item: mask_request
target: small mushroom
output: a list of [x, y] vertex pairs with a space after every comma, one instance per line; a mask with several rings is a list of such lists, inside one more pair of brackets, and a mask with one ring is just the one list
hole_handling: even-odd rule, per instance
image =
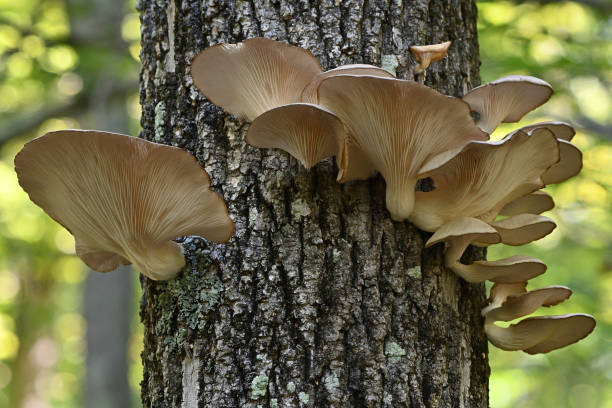
[[[339, 75], [324, 79], [319, 88], [319, 102], [341, 119], [345, 126], [349, 140], [344, 145], [360, 150], [371, 166], [381, 173], [387, 183], [386, 204], [392, 218], [397, 221], [405, 220], [412, 212], [415, 186], [422, 168], [431, 160], [441, 153], [462, 146], [472, 140], [486, 140], [487, 136], [474, 125], [467, 105], [458, 99], [445, 96], [425, 86], [412, 81], [366, 76]], [[351, 171], [353, 166], [361, 167], [364, 163], [351, 159], [352, 152], [345, 149], [339, 152], [340, 180], [347, 181], [347, 174], [369, 174], [370, 171]]]
[[520, 214], [497, 221], [493, 221], [489, 223], [499, 234], [503, 243], [507, 245], [520, 246], [539, 239], [551, 233], [556, 227], [556, 223], [550, 218], [543, 216], [531, 214]]
[[493, 220], [505, 205], [544, 186], [541, 175], [559, 160], [559, 143], [549, 130], [537, 128], [531, 136], [523, 132], [518, 132], [499, 142], [471, 142], [465, 146], [461, 152], [438, 168], [421, 174], [421, 177], [431, 177], [435, 186], [434, 191], [424, 192], [416, 192], [415, 206], [409, 220], [422, 230], [435, 231], [442, 225], [460, 217], [475, 217], [488, 222]]
[[572, 314], [557, 316], [541, 316], [528, 318], [507, 327], [496, 326], [495, 321], [511, 321], [534, 312], [540, 307], [548, 307], [556, 305], [567, 299], [571, 294], [571, 289], [561, 286], [553, 286], [526, 292], [525, 288], [526, 282], [514, 284], [501, 284], [497, 283], [492, 287], [489, 299], [491, 303], [481, 311], [485, 319], [485, 331], [490, 342], [497, 347], [507, 351], [522, 350], [529, 354], [544, 353], [572, 344], [587, 336], [594, 329], [595, 323], [593, 317], [585, 314]]
[[252, 38], [237, 44], [218, 44], [204, 50], [194, 58], [191, 68], [191, 75], [196, 86], [207, 99], [234, 115], [252, 121], [261, 114], [276, 107], [301, 101], [301, 95], [304, 89], [322, 70], [318, 61], [309, 51], [284, 43], [263, 38]]
[[477, 124], [486, 133], [491, 134], [501, 122], [508, 123], [517, 122], [527, 113], [548, 101], [553, 92], [551, 86], [546, 82], [535, 77], [514, 75], [501, 78], [473, 89], [464, 95], [462, 99], [470, 105], [471, 110], [478, 114]]
[[424, 72], [429, 66], [431, 62], [435, 62], [440, 60], [445, 57], [450, 46], [452, 42], [448, 41], [442, 43], [429, 45], [419, 46], [411, 46], [410, 49], [411, 53], [415, 56], [415, 58], [419, 63], [415, 68], [415, 73], [419, 74]]
[[26, 144], [15, 158], [15, 167], [20, 184], [34, 202], [75, 237], [76, 253], [90, 268], [102, 272], [108, 272], [123, 264], [133, 263], [142, 273], [154, 280], [172, 279], [185, 264], [182, 247], [171, 239], [188, 235], [200, 235], [214, 242], [225, 242], [233, 235], [234, 227], [222, 198], [209, 189], [210, 179], [194, 158], [184, 150], [114, 133], [76, 130], [64, 130], [49, 133]]
[[540, 214], [543, 212], [550, 210], [554, 207], [554, 201], [550, 195], [540, 190], [538, 190], [518, 198], [508, 203], [500, 210], [499, 215], [508, 216], [523, 214]]
[[299, 160], [308, 169], [323, 159], [335, 155], [338, 149], [338, 144], [344, 139], [344, 127], [338, 118], [326, 109], [312, 104], [297, 103], [282, 106], [270, 110], [257, 117], [249, 127], [247, 135], [247, 140], [251, 145], [262, 148], [277, 148], [286, 151]]
[[486, 222], [474, 218], [462, 217], [441, 226], [426, 243], [426, 248], [441, 242], [446, 242], [445, 266], [469, 282], [482, 282], [486, 280], [505, 283], [523, 282], [545, 272], [547, 267], [543, 262], [535, 258], [518, 255], [495, 261], [476, 261], [468, 266], [460, 262], [461, 257], [470, 243], [479, 246], [486, 246], [502, 242], [498, 231]]

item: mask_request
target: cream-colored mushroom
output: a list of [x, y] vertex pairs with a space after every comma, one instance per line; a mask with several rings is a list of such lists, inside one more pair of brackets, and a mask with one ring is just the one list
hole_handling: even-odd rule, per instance
[[510, 283], [523, 282], [545, 272], [547, 267], [543, 262], [535, 258], [518, 255], [495, 261], [476, 261], [469, 265], [464, 264], [460, 262], [461, 257], [470, 243], [479, 246], [487, 246], [501, 242], [501, 236], [497, 230], [485, 222], [474, 218], [462, 217], [441, 226], [426, 243], [426, 248], [441, 242], [446, 242], [445, 265], [468, 282], [481, 282], [488, 280], [495, 282]]
[[579, 173], [582, 167], [582, 154], [578, 148], [569, 142], [575, 133], [574, 129], [568, 124], [561, 122], [543, 122], [527, 126], [511, 133], [504, 138], [512, 138], [514, 133], [520, 132], [524, 132], [535, 137], [543, 133], [537, 132], [538, 129], [546, 129], [552, 132], [559, 142], [559, 161], [548, 169], [542, 176], [542, 179], [546, 185], [559, 183], [574, 176]]
[[497, 221], [491, 221], [489, 224], [500, 234], [501, 240], [504, 244], [516, 246], [525, 244], [539, 239], [551, 233], [556, 227], [556, 223], [550, 218], [543, 216], [531, 214], [520, 214]]
[[142, 273], [154, 280], [172, 279], [185, 264], [182, 247], [171, 240], [180, 236], [199, 235], [215, 242], [225, 242], [232, 236], [234, 228], [222, 198], [209, 189], [210, 179], [194, 158], [184, 150], [114, 133], [92, 131], [65, 130], [49, 133], [26, 144], [15, 158], [15, 167], [20, 184], [34, 202], [75, 237], [76, 254], [92, 269], [107, 273], [122, 264], [133, 263]]
[[417, 46], [411, 46], [410, 49], [411, 53], [415, 56], [415, 59], [420, 63], [415, 68], [415, 73], [421, 73], [425, 71], [429, 66], [433, 62], [439, 61], [445, 57], [450, 46], [452, 42], [448, 41], [442, 43], [429, 45]]
[[[423, 85], [410, 81], [367, 76], [338, 75], [324, 79], [319, 88], [319, 102], [339, 117], [345, 126], [349, 140], [344, 144], [359, 150], [368, 160], [366, 166], [372, 166], [381, 173], [386, 182], [386, 205], [394, 220], [404, 220], [411, 214], [414, 202], [414, 189], [421, 170], [428, 162], [443, 152], [452, 150], [472, 140], [486, 140], [487, 136], [474, 125], [467, 105], [458, 99], [445, 96]], [[349, 181], [349, 174], [371, 174], [371, 169], [352, 171], [351, 166], [361, 167], [365, 164], [350, 158], [353, 153], [345, 148], [339, 153], [339, 157], [349, 157], [338, 161], [341, 168], [340, 181]]]
[[523, 214], [540, 214], [543, 212], [550, 210], [554, 207], [554, 202], [551, 196], [544, 191], [538, 190], [518, 198], [508, 203], [500, 210], [499, 215], [508, 216]]
[[300, 102], [303, 90], [322, 70], [318, 61], [309, 51], [284, 43], [263, 38], [252, 38], [237, 44], [220, 44], [207, 48], [195, 57], [191, 66], [191, 75], [196, 86], [207, 99], [234, 115], [251, 121], [266, 111], [287, 104]]
[[481, 311], [485, 319], [485, 331], [490, 342], [502, 350], [522, 350], [529, 354], [544, 353], [572, 344], [587, 336], [594, 328], [595, 322], [592, 316], [584, 314], [572, 314], [557, 316], [541, 316], [528, 318], [507, 327], [502, 327], [495, 324], [496, 321], [510, 321], [527, 315], [534, 312], [541, 307], [548, 307], [556, 305], [567, 299], [571, 294], [571, 290], [562, 286], [553, 286], [526, 292], [525, 288], [526, 282], [515, 284], [502, 284], [496, 283], [491, 289], [490, 304]]
[[286, 151], [299, 160], [308, 169], [323, 159], [335, 155], [338, 150], [338, 144], [344, 141], [344, 127], [340, 120], [328, 110], [312, 104], [299, 103], [286, 105], [272, 109], [257, 117], [249, 127], [246, 140], [253, 146], [264, 148], [277, 148]]
[[548, 101], [553, 92], [551, 86], [546, 82], [540, 79], [528, 76], [520, 76], [514, 75], [501, 78], [473, 89], [464, 95], [462, 99], [470, 105], [471, 110], [478, 114], [477, 124], [486, 133], [491, 134], [497, 127], [501, 123], [517, 122], [527, 113]]
[[547, 129], [538, 129], [531, 135], [519, 131], [510, 137], [498, 142], [471, 142], [458, 154], [443, 165], [431, 171], [421, 174], [421, 177], [431, 177], [435, 187], [434, 191], [416, 193], [415, 205], [409, 220], [423, 230], [434, 231], [442, 225], [460, 217], [473, 217], [489, 221], [493, 221], [505, 205], [544, 186], [541, 175], [559, 160], [559, 142]]

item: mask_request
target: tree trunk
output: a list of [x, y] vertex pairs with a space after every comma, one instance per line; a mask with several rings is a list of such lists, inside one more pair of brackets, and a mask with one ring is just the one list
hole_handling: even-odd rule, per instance
[[408, 223], [392, 222], [386, 209], [383, 178], [341, 185], [335, 182], [337, 168], [330, 158], [308, 171], [283, 152], [253, 148], [244, 141], [247, 126], [206, 101], [195, 88], [189, 74], [189, 64], [200, 50], [219, 42], [235, 43], [254, 36], [272, 37], [311, 50], [326, 70], [347, 63], [369, 63], [396, 70], [398, 78], [406, 78], [413, 60], [409, 52], [410, 45], [454, 41], [448, 56], [427, 70], [427, 84], [447, 94], [458, 96], [479, 83], [475, 6], [473, 0], [438, 1], [330, 0], [236, 0], [142, 0], [142, 72], [141, 76], [142, 138], [183, 147], [196, 156], [211, 176], [213, 189], [222, 195], [236, 224], [236, 234], [226, 245], [214, 245], [194, 236], [182, 240], [189, 265], [177, 280], [157, 283], [142, 277], [143, 295], [141, 314], [145, 329], [143, 405], [154, 407], [488, 407], [488, 352], [480, 311], [485, 302], [484, 285], [467, 284], [442, 266], [442, 246], [424, 250], [426, 235]]

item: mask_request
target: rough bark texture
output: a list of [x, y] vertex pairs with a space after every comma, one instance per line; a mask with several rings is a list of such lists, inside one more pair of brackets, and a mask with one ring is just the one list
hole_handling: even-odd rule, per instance
[[487, 407], [488, 403], [488, 377], [487, 344], [479, 311], [485, 302], [484, 285], [469, 285], [442, 267], [442, 247], [422, 248], [427, 236], [408, 223], [392, 222], [384, 206], [384, 181], [380, 178], [343, 185], [335, 183], [336, 167], [330, 158], [307, 172], [284, 152], [255, 149], [244, 142], [247, 126], [206, 101], [196, 90], [189, 75], [189, 62], [204, 48], [219, 42], [234, 43], [253, 36], [276, 38], [311, 50], [326, 70], [345, 63], [366, 63], [386, 66], [405, 78], [413, 61], [407, 48], [412, 45], [453, 40], [448, 58], [428, 69], [426, 83], [449, 95], [459, 96], [479, 82], [475, 6], [472, 0], [439, 1], [329, 0], [262, 0], [242, 1], [206, 0], [142, 0], [139, 5], [142, 17], [142, 62], [141, 91], [143, 138], [182, 147], [194, 154], [211, 176], [214, 189], [225, 198], [237, 232], [227, 245], [213, 245], [195, 236], [182, 240], [189, 263], [179, 278], [169, 282], [142, 281], [144, 292], [141, 315], [145, 328], [143, 403], [148, 407]]

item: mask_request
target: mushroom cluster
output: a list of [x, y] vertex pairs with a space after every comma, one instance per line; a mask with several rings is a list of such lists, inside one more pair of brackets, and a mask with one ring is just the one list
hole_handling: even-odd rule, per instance
[[233, 235], [234, 227], [222, 198], [209, 189], [210, 179], [192, 155], [181, 149], [119, 134], [97, 131], [64, 130], [50, 133], [28, 142], [15, 158], [15, 167], [20, 185], [29, 195], [30, 199], [75, 237], [76, 254], [92, 269], [101, 272], [109, 272], [121, 265], [134, 264], [139, 271], [153, 280], [173, 279], [185, 264], [182, 246], [171, 240], [180, 236], [200, 235], [214, 242], [225, 242]]
[[[557, 304], [569, 296], [568, 288], [555, 287], [525, 292], [527, 281], [545, 272], [547, 266], [538, 259], [520, 255], [494, 261], [477, 261], [467, 266], [460, 260], [468, 245], [485, 246], [501, 243], [517, 246], [545, 237], [557, 226], [551, 219], [540, 214], [554, 207], [553, 199], [541, 189], [547, 185], [561, 182], [577, 174], [582, 166], [581, 152], [569, 142], [575, 133], [570, 125], [560, 122], [543, 122], [516, 130], [498, 142], [488, 142], [490, 135], [501, 122], [517, 122], [527, 113], [546, 102], [552, 94], [551, 86], [540, 79], [524, 76], [509, 76], [472, 89], [460, 99], [441, 94], [419, 82], [398, 79], [389, 72], [371, 65], [345, 65], [324, 72], [315, 56], [301, 48], [262, 38], [253, 38], [238, 44], [220, 44], [203, 50], [192, 62], [191, 73], [194, 84], [206, 98], [231, 114], [250, 122], [246, 140], [253, 146], [287, 151], [308, 169], [325, 158], [335, 156], [339, 169], [337, 179], [339, 183], [366, 179], [380, 172], [386, 183], [386, 206], [395, 221], [408, 220], [421, 229], [433, 233], [426, 246], [445, 243], [445, 265], [469, 282], [494, 281], [489, 306], [483, 310], [487, 335], [493, 344], [504, 349], [540, 353], [559, 348], [584, 338], [594, 327], [593, 317], [583, 314], [528, 318], [508, 328], [498, 327], [494, 322], [511, 320], [530, 314], [539, 307]], [[423, 74], [431, 62], [442, 60], [451, 44], [447, 43], [410, 48], [419, 64], [412, 71]], [[434, 183], [431, 191], [415, 191], [418, 181], [427, 177]]]

